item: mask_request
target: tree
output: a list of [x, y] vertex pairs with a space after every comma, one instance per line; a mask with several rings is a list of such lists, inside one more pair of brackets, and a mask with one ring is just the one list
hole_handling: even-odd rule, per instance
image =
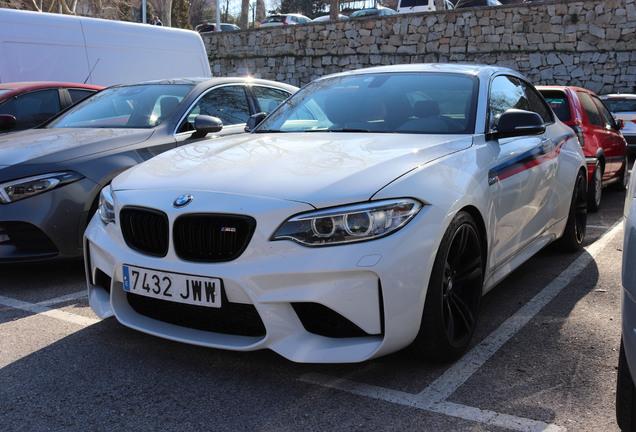
[[338, 19], [339, 13], [340, 15], [339, 6], [339, 0], [330, 0], [330, 19]]
[[189, 21], [190, 18], [189, 13], [189, 7], [188, 3], [184, 0], [173, 0], [171, 15], [171, 21], [174, 27], [186, 29], [191, 29], [193, 28]]
[[250, 4], [250, 0], [242, 0], [241, 7], [241, 12], [239, 20], [239, 27], [242, 29], [247, 29], [248, 27], [249, 18]]

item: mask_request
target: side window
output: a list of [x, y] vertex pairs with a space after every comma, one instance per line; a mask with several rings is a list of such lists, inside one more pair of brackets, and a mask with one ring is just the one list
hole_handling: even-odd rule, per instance
[[612, 115], [600, 98], [596, 96], [592, 95], [592, 99], [597, 106], [602, 116], [606, 126], [606, 128], [611, 129], [615, 129], [617, 128], [616, 124]]
[[492, 129], [496, 126], [499, 116], [509, 109], [515, 109], [530, 110], [530, 103], [526, 97], [524, 90], [520, 82], [516, 77], [506, 76], [498, 76], [493, 79], [491, 85], [489, 99], [489, 128]]
[[605, 122], [600, 113], [597, 107], [588, 93], [584, 92], [577, 92], [581, 101], [589, 122], [594, 125], [601, 127], [606, 127]]
[[60, 105], [58, 89], [46, 89], [48, 90], [35, 91], [18, 96], [8, 101], [1, 106], [0, 110], [4, 114], [10, 114], [17, 118], [17, 127], [13, 130], [21, 130], [37, 126], [47, 120], [60, 111]]
[[257, 100], [261, 112], [270, 113], [291, 94], [283, 90], [265, 87], [254, 86], [251, 89], [254, 95]]
[[76, 89], [68, 89], [69, 94], [71, 98], [72, 103], [74, 104], [78, 102], [95, 93], [96, 92], [92, 90]]
[[522, 81], [522, 85], [524, 88], [530, 106], [529, 110], [538, 113], [546, 124], [555, 122], [552, 111], [543, 98], [533, 86], [527, 83]]
[[215, 88], [211, 90], [198, 100], [186, 117], [186, 122], [180, 126], [178, 133], [194, 130], [194, 122], [197, 115], [207, 115], [216, 117], [222, 120], [224, 126], [246, 123], [250, 116], [250, 112], [244, 86], [226, 86]]

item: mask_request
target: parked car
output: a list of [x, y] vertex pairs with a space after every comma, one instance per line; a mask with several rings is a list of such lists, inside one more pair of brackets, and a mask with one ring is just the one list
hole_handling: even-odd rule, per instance
[[636, 202], [636, 176], [632, 175], [624, 206], [624, 233], [622, 263], [622, 299], [621, 303], [622, 327], [622, 332], [619, 356], [616, 392], [616, 415], [619, 428], [625, 432], [631, 432], [636, 430], [636, 301]]
[[499, 6], [503, 4], [497, 0], [458, 0], [454, 8], [457, 9], [464, 8], [481, 7]]
[[[312, 22], [318, 22], [327, 21], [331, 20], [331, 19], [330, 15], [325, 15], [313, 19]], [[345, 20], [349, 18], [347, 15], [342, 14], [338, 14], [337, 20]]]
[[97, 206], [99, 191], [118, 173], [161, 152], [189, 143], [200, 142], [208, 134], [215, 136], [242, 133], [248, 117], [257, 112], [269, 112], [297, 89], [293, 86], [269, 81], [246, 78], [176, 79], [110, 87], [74, 106], [41, 127], [0, 137], [0, 262], [29, 261], [56, 258], [80, 257], [82, 253], [82, 234]]
[[380, 16], [393, 15], [397, 13], [397, 12], [391, 9], [380, 6], [376, 6], [378, 7], [359, 10], [354, 12], [350, 14], [350, 18], [360, 17], [375, 16]]
[[560, 120], [571, 127], [576, 132], [588, 164], [588, 210], [592, 212], [598, 211], [600, 206], [603, 187], [612, 184], [615, 189], [622, 191], [626, 190], [628, 177], [628, 163], [625, 139], [620, 132], [620, 125], [615, 122], [613, 117], [607, 108], [595, 93], [585, 89], [576, 87], [552, 86], [537, 87]]
[[259, 27], [275, 26], [284, 25], [293, 25], [309, 23], [313, 20], [303, 15], [299, 14], [277, 14], [275, 15], [270, 15], [263, 19], [259, 25]]
[[104, 88], [99, 86], [75, 83], [51, 82], [14, 82], [12, 83], [0, 83], [0, 132], [19, 131], [37, 126], [45, 122], [59, 112]]
[[610, 111], [614, 114], [615, 118], [623, 121], [623, 127], [621, 131], [626, 140], [628, 151], [632, 153], [636, 152], [636, 94], [609, 94], [599, 96], [604, 102]]
[[[202, 34], [207, 33], [215, 32], [216, 27], [216, 23], [206, 23], [208, 22], [197, 25], [194, 30]], [[224, 23], [220, 23], [220, 31], [229, 31], [240, 30], [240, 27], [234, 24]]]
[[[243, 351], [267, 348], [297, 362], [359, 362], [411, 346], [421, 357], [447, 361], [459, 357], [469, 346], [476, 326], [481, 296], [544, 246], [557, 239], [566, 250], [579, 250], [584, 239], [586, 224], [586, 161], [573, 131], [557, 119], [539, 93], [520, 74], [502, 67], [449, 64], [382, 66], [318, 78], [291, 97], [247, 135], [187, 146], [162, 154], [119, 175], [101, 193], [99, 209], [85, 233], [89, 305], [101, 319], [114, 316], [125, 325], [160, 337], [204, 346]], [[254, 115], [247, 124], [251, 129], [263, 115]]]
[[[399, 0], [397, 10], [398, 13], [408, 13], [429, 12], [437, 10], [436, 4], [435, 0]], [[450, 10], [454, 9], [453, 3], [448, 0], [444, 0], [444, 10]]]

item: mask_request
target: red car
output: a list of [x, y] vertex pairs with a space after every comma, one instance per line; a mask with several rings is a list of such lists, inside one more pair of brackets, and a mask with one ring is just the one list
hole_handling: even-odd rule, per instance
[[31, 128], [39, 125], [75, 103], [89, 96], [103, 88], [99, 86], [83, 84], [58, 82], [14, 82], [0, 84], [0, 132], [15, 131]]
[[628, 165], [626, 142], [620, 131], [622, 125], [621, 121], [616, 121], [606, 106], [596, 94], [584, 88], [560, 86], [541, 86], [537, 87], [559, 119], [574, 129], [577, 135], [587, 161], [588, 171], [588, 210], [594, 212], [598, 210], [600, 205], [602, 188], [610, 184], [618, 190], [624, 191], [627, 187]]

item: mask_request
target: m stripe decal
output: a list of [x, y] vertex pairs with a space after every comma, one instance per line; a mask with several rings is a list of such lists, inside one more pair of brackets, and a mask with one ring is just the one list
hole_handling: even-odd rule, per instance
[[506, 179], [531, 168], [553, 159], [558, 156], [564, 143], [575, 136], [573, 133], [559, 138], [555, 144], [548, 146], [540, 145], [506, 162], [491, 169], [488, 176], [490, 185]]

